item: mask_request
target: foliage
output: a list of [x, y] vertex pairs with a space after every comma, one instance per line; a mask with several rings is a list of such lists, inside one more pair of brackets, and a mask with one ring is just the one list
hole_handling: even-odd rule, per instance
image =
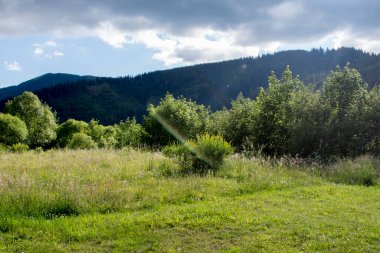
[[29, 150], [29, 146], [25, 144], [21, 143], [15, 143], [17, 144], [13, 144], [10, 149], [11, 151], [20, 153], [25, 152]]
[[11, 145], [25, 141], [27, 137], [28, 131], [24, 122], [17, 117], [8, 114], [4, 114], [0, 113], [0, 143], [6, 144], [7, 145]]
[[28, 135], [26, 141], [28, 145], [32, 147], [43, 146], [47, 145], [56, 138], [56, 133], [55, 131], [57, 127], [56, 120], [55, 116], [51, 109], [48, 105], [42, 103], [37, 96], [30, 92], [24, 92], [23, 94], [12, 99], [8, 101], [5, 108], [5, 112], [10, 114], [16, 116], [25, 122], [28, 130]]
[[96, 143], [91, 137], [84, 133], [74, 133], [67, 146], [70, 149], [92, 149], [97, 148], [97, 144]]
[[254, 127], [256, 118], [258, 114], [257, 106], [254, 100], [245, 97], [240, 93], [236, 100], [231, 102], [231, 109], [222, 113], [217, 112], [213, 114], [212, 122], [213, 120], [215, 124], [222, 123], [223, 128], [219, 132], [223, 137], [233, 145], [239, 149], [237, 150], [242, 150], [242, 146], [248, 139], [252, 139], [255, 133], [253, 129]]
[[363, 109], [365, 107], [368, 94], [366, 84], [363, 83], [360, 73], [355, 69], [350, 68], [349, 63], [342, 70], [338, 67], [327, 78], [322, 89], [322, 96], [323, 102], [327, 104], [330, 116], [328, 120], [329, 126], [329, 132], [327, 138], [329, 142], [329, 146], [324, 150], [329, 154], [336, 154], [344, 156], [351, 155], [357, 155], [364, 152], [364, 144], [359, 142], [365, 140], [361, 137], [363, 134], [363, 123], [367, 124], [361, 120], [362, 118]]
[[295, 155], [308, 156], [322, 152], [325, 144], [328, 127], [329, 110], [322, 101], [320, 92], [315, 90], [314, 86], [304, 86], [292, 93], [289, 103], [290, 107], [289, 132], [289, 136], [287, 149], [288, 153]]
[[175, 99], [172, 94], [167, 94], [160, 102], [157, 106], [150, 105], [148, 108], [148, 114], [144, 119], [143, 127], [147, 133], [149, 144], [161, 145], [165, 145], [178, 140], [184, 140], [194, 138], [199, 134], [205, 133], [207, 126], [209, 115], [209, 110], [202, 105], [199, 105], [192, 101], [182, 97]]
[[288, 146], [289, 136], [289, 123], [291, 116], [291, 105], [290, 101], [293, 93], [295, 92], [303, 86], [303, 84], [298, 77], [293, 78], [291, 70], [288, 65], [279, 80], [273, 71], [271, 75], [268, 79], [268, 88], [265, 90], [262, 88], [257, 99], [258, 114], [255, 120], [255, 124], [253, 128], [254, 136], [251, 140], [257, 147], [263, 147], [264, 153], [272, 155], [280, 155], [287, 152], [286, 147]]
[[58, 146], [62, 148], [67, 147], [72, 138], [75, 133], [85, 133], [89, 132], [89, 126], [86, 122], [73, 119], [68, 119], [67, 121], [59, 125], [57, 129], [57, 137], [56, 142]]
[[233, 152], [233, 149], [228, 142], [227, 142], [220, 136], [213, 136], [206, 134], [197, 137], [195, 141], [190, 140], [182, 144], [175, 144], [168, 146], [163, 149], [163, 154], [173, 159], [181, 166], [184, 173], [196, 173], [203, 174], [208, 172], [212, 172], [214, 173], [220, 169], [224, 162], [225, 158]]
[[[114, 78], [95, 78], [91, 80], [80, 80], [54, 86], [36, 91], [38, 96], [56, 110], [61, 122], [71, 118], [88, 122], [92, 119], [98, 119], [102, 125], [110, 125], [117, 124], [128, 117], [134, 118], [141, 123], [148, 104], [157, 104], [167, 91], [177, 97], [181, 95], [206, 106], [210, 106], [214, 110], [219, 110], [224, 107], [228, 107], [231, 100], [236, 98], [239, 92], [251, 98], [255, 98], [258, 94], [260, 86], [267, 87], [267, 75], [273, 71], [281, 73], [286, 65], [290, 65], [294, 73], [300, 75], [305, 84], [313, 83], [319, 88], [330, 71], [335, 69], [337, 65], [344, 66], [348, 60], [362, 74], [364, 79], [371, 87], [380, 82], [379, 67], [380, 55], [375, 55], [351, 48], [341, 48], [331, 50], [315, 49], [310, 51], [294, 50], [265, 55], [215, 63], [203, 64], [161, 71], [157, 71], [146, 73], [140, 75]], [[50, 78], [45, 81], [50, 82]], [[59, 83], [67, 82], [63, 80]]]
[[136, 122], [137, 121], [133, 118], [134, 119], [126, 119], [123, 123], [123, 121], [116, 125], [115, 126], [116, 134], [115, 132], [116, 146], [117, 148], [130, 147], [137, 147], [142, 144], [144, 139], [146, 135], [146, 133], [142, 126]]
[[99, 148], [111, 148], [116, 146], [117, 140], [115, 139], [116, 131], [115, 127], [111, 126], [104, 126], [100, 124], [99, 125], [99, 121], [93, 120], [91, 120], [88, 125], [88, 130], [87, 132], [89, 136], [93, 139]]

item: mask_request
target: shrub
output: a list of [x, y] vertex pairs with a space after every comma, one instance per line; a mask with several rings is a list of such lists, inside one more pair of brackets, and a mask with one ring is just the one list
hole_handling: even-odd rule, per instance
[[19, 143], [12, 145], [10, 149], [11, 149], [11, 151], [20, 153], [25, 152], [29, 150], [29, 146], [25, 144]]
[[7, 145], [12, 145], [23, 141], [26, 140], [28, 132], [26, 125], [22, 120], [17, 117], [13, 116], [9, 114], [4, 114], [0, 113], [0, 143], [3, 143]]
[[142, 126], [141, 125], [137, 123], [135, 119], [129, 119], [129, 118], [124, 121], [125, 122], [121, 121], [118, 125], [115, 125], [116, 132], [115, 136], [116, 142], [116, 147], [118, 148], [129, 147], [136, 147], [142, 144], [143, 140], [144, 136], [145, 138], [146, 133]]
[[75, 133], [68, 144], [67, 148], [68, 147], [70, 149], [92, 149], [97, 148], [97, 146], [94, 140], [89, 136], [83, 133]]
[[67, 146], [75, 133], [85, 133], [88, 131], [89, 127], [87, 123], [83, 121], [80, 121], [72, 119], [68, 119], [68, 120], [60, 125], [57, 129], [57, 136], [56, 143], [58, 146], [62, 148]]
[[220, 169], [224, 162], [225, 157], [233, 152], [233, 149], [229, 143], [224, 140], [221, 136], [214, 136], [206, 134], [198, 137], [195, 141], [191, 140], [186, 142], [182, 144], [176, 144], [165, 147], [163, 150], [164, 155], [175, 160], [182, 168], [182, 172], [187, 173], [195, 173], [204, 174], [208, 172], [212, 172], [213, 173]]
[[167, 145], [178, 140], [194, 138], [199, 134], [202, 134], [206, 132], [209, 116], [209, 109], [202, 105], [200, 105], [191, 100], [182, 97], [175, 99], [173, 95], [167, 94], [160, 102], [157, 106], [150, 105], [148, 108], [148, 115], [144, 117], [143, 126], [147, 134], [146, 144], [163, 146]]

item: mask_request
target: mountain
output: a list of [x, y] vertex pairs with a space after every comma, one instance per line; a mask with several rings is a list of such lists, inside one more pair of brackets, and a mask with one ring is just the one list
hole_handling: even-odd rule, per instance
[[81, 80], [91, 80], [96, 77], [90, 76], [82, 76], [70, 74], [58, 73], [48, 73], [43, 75], [27, 81], [20, 84], [16, 86], [5, 87], [0, 89], [0, 100], [1, 100], [22, 94], [25, 91], [35, 91], [39, 90], [59, 84], [74, 82]]
[[315, 49], [310, 51], [298, 50], [285, 51], [261, 56], [255, 58], [251, 57], [215, 63], [204, 64], [142, 74], [133, 77], [105, 78], [84, 79], [39, 90], [35, 92], [42, 100], [46, 102], [55, 110], [61, 122], [69, 118], [84, 120], [98, 119], [102, 124], [112, 124], [130, 117], [136, 117], [139, 121], [146, 112], [146, 107], [151, 103], [156, 104], [168, 91], [176, 96], [182, 95], [203, 104], [210, 106], [213, 111], [229, 105], [231, 100], [236, 98], [240, 91], [246, 96], [255, 97], [258, 93], [260, 87], [266, 87], [268, 77], [273, 70], [280, 75], [288, 64], [294, 74], [298, 74], [305, 83], [321, 84], [330, 71], [334, 70], [337, 65], [343, 66], [348, 62], [362, 74], [363, 78], [371, 87], [380, 82], [380, 55], [368, 53], [352, 48], [342, 48], [335, 50], [329, 50]]

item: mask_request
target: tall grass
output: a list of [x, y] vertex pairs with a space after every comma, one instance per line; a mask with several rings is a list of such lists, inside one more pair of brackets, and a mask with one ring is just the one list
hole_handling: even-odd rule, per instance
[[312, 185], [331, 184], [322, 177], [337, 183], [378, 184], [378, 160], [373, 158], [362, 158], [354, 161], [344, 160], [337, 164], [326, 167], [311, 166], [295, 160], [285, 159], [281, 160], [247, 159], [240, 157], [231, 157], [215, 175], [206, 175], [200, 176], [194, 175], [182, 176], [176, 173], [179, 169], [177, 165], [157, 152], [152, 152], [128, 150], [89, 150], [85, 151], [51, 150], [46, 152], [0, 153], [0, 216], [21, 216], [53, 218], [59, 216], [77, 215], [87, 213], [98, 213], [127, 212], [142, 209], [153, 209], [166, 204], [181, 204], [213, 199], [222, 196], [237, 196], [262, 191], [278, 190]]

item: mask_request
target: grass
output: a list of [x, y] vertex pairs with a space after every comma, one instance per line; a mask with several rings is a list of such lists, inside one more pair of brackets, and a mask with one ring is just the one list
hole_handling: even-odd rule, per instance
[[[0, 153], [0, 252], [208, 252], [380, 252], [380, 205], [379, 168], [376, 158], [365, 157], [354, 160], [344, 160], [324, 168], [314, 164], [306, 166], [291, 160], [282, 161], [248, 160], [241, 158], [230, 158], [222, 169], [214, 175], [202, 176], [191, 175], [183, 176], [178, 174], [176, 165], [158, 153], [128, 150], [108, 150], [74, 151], [61, 150], [36, 153]], [[362, 180], [350, 180], [352, 174], [354, 179], [359, 174], [371, 179], [370, 187]]]

